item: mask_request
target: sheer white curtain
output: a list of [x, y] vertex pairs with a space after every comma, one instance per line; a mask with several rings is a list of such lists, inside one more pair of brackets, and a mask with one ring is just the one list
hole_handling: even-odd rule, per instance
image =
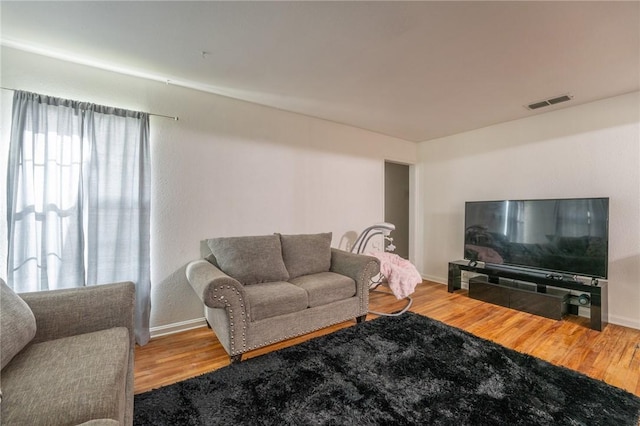
[[67, 100], [20, 91], [14, 94], [7, 186], [7, 201], [9, 241], [7, 274], [9, 285], [19, 292], [66, 288], [128, 280], [136, 284], [136, 339], [141, 345], [149, 341], [150, 286], [150, 196], [149, 123], [148, 114]]

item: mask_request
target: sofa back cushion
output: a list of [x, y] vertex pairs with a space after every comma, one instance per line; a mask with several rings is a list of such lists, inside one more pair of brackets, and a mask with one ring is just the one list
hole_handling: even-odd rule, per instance
[[291, 279], [300, 276], [329, 271], [331, 264], [331, 248], [332, 232], [327, 233], [290, 235], [280, 235], [284, 263]]
[[26, 303], [0, 278], [0, 350], [1, 368], [4, 368], [13, 358], [17, 354], [33, 339], [36, 333], [36, 321], [32, 311]]
[[207, 243], [213, 255], [213, 263], [228, 275], [245, 285], [255, 284], [265, 282], [286, 281], [290, 278], [283, 261], [280, 238], [276, 235], [232, 237], [209, 239]]

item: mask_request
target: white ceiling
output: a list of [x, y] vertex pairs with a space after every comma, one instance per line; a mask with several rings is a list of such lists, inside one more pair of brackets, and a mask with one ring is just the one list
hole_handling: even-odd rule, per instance
[[[189, 2], [185, 1], [97, 2], [23, 2], [1, 1], [1, 40], [4, 45], [148, 75], [183, 85], [354, 126], [413, 141], [422, 141], [633, 91], [640, 90], [640, 2], [480, 2]], [[568, 93], [574, 97], [572, 101], [532, 112], [523, 107], [528, 103]]]

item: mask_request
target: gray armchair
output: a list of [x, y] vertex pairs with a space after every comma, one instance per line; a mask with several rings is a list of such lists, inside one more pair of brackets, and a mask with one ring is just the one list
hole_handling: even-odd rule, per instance
[[16, 294], [0, 279], [1, 291], [0, 333], [2, 360], [1, 383], [2, 389], [1, 418], [3, 424], [47, 425], [56, 424], [132, 424], [133, 412], [133, 380], [134, 346], [133, 318], [134, 312], [134, 285], [130, 282], [119, 283], [72, 289]]

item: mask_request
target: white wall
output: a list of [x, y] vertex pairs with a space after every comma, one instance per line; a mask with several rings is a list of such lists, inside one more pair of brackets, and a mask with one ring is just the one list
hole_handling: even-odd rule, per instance
[[[1, 86], [132, 109], [181, 116], [178, 122], [156, 117], [151, 118], [153, 184], [152, 209], [152, 328], [201, 318], [201, 306], [183, 277], [186, 264], [198, 255], [198, 240], [212, 236], [334, 231], [333, 246], [344, 246], [343, 235], [352, 236], [371, 223], [383, 220], [384, 159], [415, 164], [418, 178], [413, 192], [418, 206], [414, 251], [417, 267], [427, 278], [446, 283], [447, 263], [462, 256], [464, 201], [488, 199], [602, 196], [611, 197], [609, 288], [610, 321], [640, 329], [640, 93], [635, 93], [527, 118], [416, 145], [412, 143], [358, 129], [209, 94], [65, 62], [2, 47]], [[12, 92], [2, 91], [1, 102], [0, 188], [5, 188]], [[0, 277], [6, 277], [6, 221], [0, 220]], [[6, 217], [6, 202], [0, 203], [0, 217]]]
[[422, 204], [418, 207], [419, 231], [418, 241], [424, 242], [417, 260], [418, 266], [427, 278], [446, 283], [448, 262], [463, 257], [464, 202], [475, 200], [610, 196], [609, 251], [609, 321], [640, 329], [640, 93], [636, 92], [587, 104], [554, 111], [461, 134], [424, 142], [419, 145], [417, 165]]
[[[202, 306], [187, 283], [184, 274], [186, 264], [199, 256], [199, 240], [209, 237], [255, 234], [333, 232], [333, 246], [345, 248], [344, 235], [354, 239], [358, 232], [372, 223], [383, 220], [384, 159], [415, 164], [417, 157], [417, 144], [338, 124], [231, 99], [57, 60], [7, 48], [2, 48], [2, 86], [125, 108], [179, 116], [179, 121], [151, 117], [152, 198], [151, 260], [152, 300], [151, 326], [156, 328], [202, 317]], [[12, 92], [2, 91], [2, 148], [0, 152], [0, 187], [5, 188], [8, 141]], [[6, 225], [3, 219], [0, 226], [0, 276], [6, 277]], [[5, 218], [6, 202], [0, 213]]]

